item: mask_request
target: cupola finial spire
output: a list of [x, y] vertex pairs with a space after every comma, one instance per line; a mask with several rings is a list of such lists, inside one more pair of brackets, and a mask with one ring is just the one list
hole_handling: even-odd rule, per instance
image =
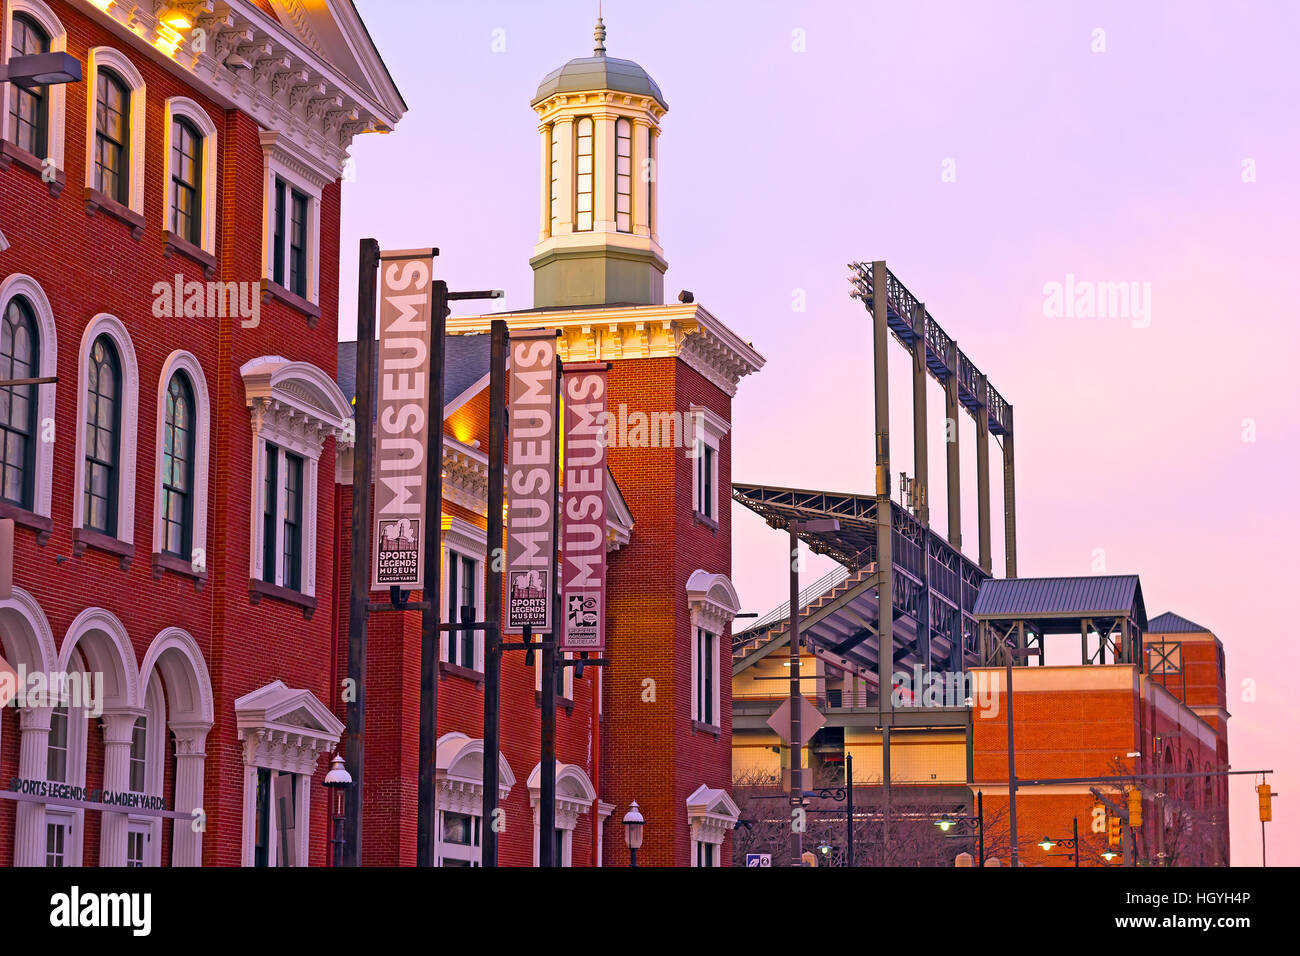
[[605, 45], [606, 31], [603, 21], [603, 11], [598, 4], [598, 18], [594, 34], [596, 43], [594, 51], [596, 56], [604, 57], [606, 53]]

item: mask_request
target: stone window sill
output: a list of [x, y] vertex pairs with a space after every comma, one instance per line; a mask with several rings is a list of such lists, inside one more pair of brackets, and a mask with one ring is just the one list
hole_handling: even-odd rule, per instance
[[52, 519], [37, 514], [7, 502], [0, 502], [0, 519], [12, 519], [17, 526], [26, 528], [35, 532], [37, 544], [42, 547], [46, 545], [52, 532], [53, 524]]
[[442, 678], [455, 677], [464, 679], [479, 685], [485, 684], [485, 676], [483, 672], [445, 661], [440, 661], [440, 674]]
[[202, 591], [208, 578], [207, 570], [195, 571], [192, 564], [175, 555], [166, 553], [153, 553], [152, 558], [152, 575], [154, 580], [161, 580], [165, 571], [194, 581], [195, 591]]
[[696, 524], [702, 525], [715, 532], [720, 528], [719, 522], [697, 511], [694, 514], [694, 520]]
[[214, 256], [176, 234], [170, 231], [164, 230], [162, 234], [164, 245], [164, 259], [171, 259], [176, 252], [203, 267], [204, 279], [211, 281], [215, 277], [217, 269], [217, 261]]
[[61, 170], [55, 168], [55, 179], [46, 180], [44, 162], [38, 157], [6, 140], [0, 142], [0, 171], [7, 169], [15, 161], [19, 166], [26, 169], [46, 182], [50, 195], [56, 199], [66, 186], [66, 174]]
[[140, 241], [144, 236], [146, 224], [144, 217], [100, 191], [87, 186], [84, 191], [86, 214], [92, 217], [101, 211], [131, 227], [132, 240]]
[[721, 727], [714, 725], [704, 723], [697, 720], [692, 720], [692, 727], [695, 732], [710, 734], [716, 738], [720, 738], [722, 732]]
[[316, 598], [295, 590], [255, 579], [250, 579], [250, 604], [257, 605], [266, 597], [301, 608], [305, 620], [311, 620], [318, 603]]
[[81, 528], [73, 530], [73, 555], [78, 558], [89, 549], [101, 551], [118, 557], [120, 568], [124, 571], [129, 570], [134, 554], [134, 545], [92, 529]]
[[319, 320], [321, 313], [320, 307], [315, 304], [268, 279], [263, 279], [262, 284], [262, 297], [263, 303], [269, 299], [281, 302], [306, 315], [308, 328], [314, 328]]

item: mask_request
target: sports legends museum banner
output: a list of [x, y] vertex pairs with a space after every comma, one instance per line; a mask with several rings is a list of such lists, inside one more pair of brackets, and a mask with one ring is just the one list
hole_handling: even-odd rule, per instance
[[606, 572], [606, 363], [566, 365], [563, 370], [563, 393], [565, 401], [565, 434], [561, 525], [563, 618], [560, 649], [570, 651], [604, 651], [603, 613]]

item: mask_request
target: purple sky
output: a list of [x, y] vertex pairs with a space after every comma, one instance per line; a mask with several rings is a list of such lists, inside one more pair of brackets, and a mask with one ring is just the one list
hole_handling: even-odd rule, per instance
[[[847, 297], [846, 262], [883, 257], [1015, 408], [1020, 575], [1092, 574], [1101, 549], [1106, 573], [1140, 572], [1150, 616], [1169, 609], [1213, 629], [1227, 645], [1232, 766], [1276, 770], [1277, 812], [1269, 830], [1269, 862], [1300, 864], [1296, 733], [1300, 728], [1300, 665], [1287, 598], [1297, 592], [1295, 357], [1300, 349], [1290, 276], [1300, 255], [1300, 76], [1294, 68], [1300, 8], [1286, 2], [1221, 5], [1202, 2], [1056, 4], [606, 1], [609, 54], [641, 62], [668, 98], [660, 152], [661, 239], [669, 262], [667, 297], [684, 288], [769, 358], [765, 370], [743, 382], [734, 405], [733, 476], [735, 480], [869, 493], [873, 468], [870, 335], [863, 305]], [[411, 110], [394, 135], [358, 139], [355, 177], [344, 190], [342, 335], [353, 336], [357, 240], [374, 235], [385, 248], [440, 246], [442, 272], [456, 288], [505, 288], [505, 309], [531, 306], [530, 256], [538, 224], [538, 132], [529, 99], [546, 72], [591, 50], [595, 3], [356, 0]], [[784, 587], [783, 539], [747, 511], [735, 511], [734, 578], [747, 610], [765, 612]], [[1150, 283], [1150, 319], [1046, 317], [1044, 285], [1081, 281]], [[913, 471], [906, 352], [890, 348], [893, 471]], [[1258, 865], [1261, 847], [1252, 777], [1231, 783], [1234, 863]], [[973, 424], [962, 421], [964, 550], [977, 554]], [[932, 516], [943, 529], [941, 390], [931, 382]], [[999, 449], [992, 447], [995, 573], [1002, 574]], [[831, 565], [815, 558], [804, 564], [809, 581]]]

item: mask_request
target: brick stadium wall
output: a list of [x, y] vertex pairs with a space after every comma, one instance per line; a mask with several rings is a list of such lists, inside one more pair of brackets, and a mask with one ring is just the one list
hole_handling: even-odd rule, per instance
[[[67, 187], [54, 199], [38, 176], [16, 162], [0, 175], [0, 223], [12, 245], [0, 258], [0, 276], [24, 272], [40, 282], [55, 312], [59, 345], [53, 490], [53, 535], [41, 548], [30, 530], [19, 528], [15, 550], [15, 583], [38, 598], [59, 644], [75, 616], [87, 606], [113, 611], [129, 631], [138, 662], [153, 639], [164, 627], [181, 627], [196, 639], [207, 661], [215, 696], [216, 722], [206, 741], [204, 864], [238, 864], [242, 829], [243, 762], [235, 730], [234, 699], [277, 678], [330, 702], [331, 581], [334, 577], [333, 441], [327, 443], [321, 459], [317, 521], [317, 614], [308, 622], [297, 609], [268, 598], [253, 608], [248, 593], [253, 433], [238, 367], [254, 357], [272, 353], [311, 363], [333, 376], [336, 362], [338, 241], [340, 188], [328, 186], [321, 200], [321, 320], [309, 329], [305, 316], [277, 302], [263, 303], [260, 328], [242, 329], [238, 319], [160, 320], [152, 317], [153, 285], [181, 274], [187, 280], [203, 280], [200, 267], [182, 256], [163, 258], [164, 104], [168, 97], [185, 95], [204, 107], [219, 130], [217, 249], [221, 281], [257, 282], [262, 274], [263, 160], [256, 123], [243, 113], [223, 110], [127, 41], [103, 28], [70, 3], [48, 0], [68, 31], [68, 51], [86, 67], [88, 48], [109, 45], [128, 55], [146, 82], [145, 236], [135, 242], [127, 226], [103, 213], [88, 218], [83, 204], [88, 92], [83, 84], [68, 89], [65, 125]], [[80, 341], [87, 323], [102, 311], [118, 316], [131, 334], [140, 375], [135, 502], [135, 559], [125, 572], [115, 557], [92, 549], [70, 561]], [[212, 404], [211, 463], [208, 506], [208, 585], [199, 593], [191, 581], [168, 573], [155, 582], [151, 573], [158, 390], [163, 363], [175, 349], [190, 350], [202, 363]], [[17, 716], [8, 709], [0, 717], [0, 777], [17, 772]], [[0, 801], [0, 865], [12, 863], [14, 804]], [[86, 785], [96, 787], [102, 779], [102, 748], [97, 728], [90, 729]], [[322, 764], [312, 792], [313, 826], [323, 834], [326, 824]], [[98, 814], [86, 814], [84, 860], [92, 865], [98, 858]], [[312, 841], [311, 863], [324, 862], [324, 838]]]

